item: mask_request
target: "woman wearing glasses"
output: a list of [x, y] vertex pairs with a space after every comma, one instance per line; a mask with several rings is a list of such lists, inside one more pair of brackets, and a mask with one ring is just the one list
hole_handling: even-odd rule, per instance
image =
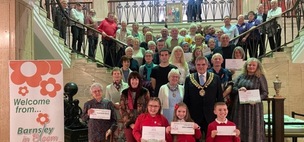
[[[143, 126], [154, 127], [164, 127], [164, 129], [170, 125], [168, 122], [168, 120], [160, 113], [161, 111], [161, 104], [160, 99], [156, 97], [153, 97], [149, 100], [146, 113], [144, 113], [138, 116], [138, 117], [136, 120], [135, 125], [133, 130], [133, 134], [137, 142], [149, 141], [149, 139], [142, 138], [142, 136]], [[160, 141], [172, 142], [172, 139], [171, 134], [166, 133], [165, 135], [165, 139]]]

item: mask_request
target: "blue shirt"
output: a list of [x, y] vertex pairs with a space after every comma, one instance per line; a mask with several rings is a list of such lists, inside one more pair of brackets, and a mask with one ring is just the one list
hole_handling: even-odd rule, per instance
[[239, 34], [241, 34], [245, 32], [249, 29], [246, 23], [244, 23], [240, 25], [238, 24], [236, 25], [239, 32]]
[[220, 46], [218, 44], [219, 40], [217, 36], [215, 34], [213, 35], [207, 34], [205, 37], [205, 43], [208, 44], [209, 39], [212, 38], [215, 40], [215, 47], [216, 47]]
[[262, 22], [264, 22], [263, 19], [263, 12], [262, 14], [258, 14], [257, 12], [256, 16], [257, 15], [256, 19]]
[[[234, 38], [235, 37], [239, 36], [239, 33], [236, 26], [235, 25], [231, 25], [229, 26], [225, 27], [227, 26], [222, 26], [221, 28], [225, 34], [227, 34], [229, 36], [230, 40]], [[237, 38], [234, 42], [234, 44], [237, 44], [238, 43], [238, 39]]]
[[[260, 33], [258, 29], [257, 29], [253, 31], [252, 31], [249, 37], [247, 38], [252, 39], [260, 40]], [[255, 19], [251, 21], [248, 21], [247, 25], [249, 30], [251, 28], [254, 26], [257, 26], [262, 23], [260, 22], [262, 21]]]

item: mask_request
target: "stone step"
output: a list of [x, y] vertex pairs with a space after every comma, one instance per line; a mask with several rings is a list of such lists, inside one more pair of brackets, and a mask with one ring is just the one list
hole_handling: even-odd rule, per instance
[[58, 37], [59, 37], [59, 31], [57, 29], [53, 28], [53, 35], [54, 35]]
[[40, 7], [39, 8], [39, 14], [46, 18], [47, 18], [47, 11], [44, 9]]
[[286, 52], [273, 52], [273, 57], [276, 58], [288, 58], [288, 56]]
[[55, 26], [54, 25], [54, 22], [51, 20], [47, 18], [46, 24], [51, 27]]

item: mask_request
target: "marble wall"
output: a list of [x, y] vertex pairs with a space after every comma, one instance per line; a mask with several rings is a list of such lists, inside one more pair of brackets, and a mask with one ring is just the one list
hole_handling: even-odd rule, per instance
[[1, 38], [0, 47], [0, 68], [1, 66], [0, 75], [0, 82], [1, 86], [0, 95], [0, 128], [0, 142], [9, 142], [9, 113], [10, 109], [9, 100], [9, 91], [8, 68], [8, 61], [11, 60], [26, 59], [30, 60], [33, 59], [33, 39], [32, 22], [33, 18], [32, 14], [32, 10], [28, 3], [22, 0], [2, 0], [0, 7], [0, 15], [1, 19], [0, 24], [0, 40]]
[[15, 59], [15, 50], [16, 45], [15, 40], [16, 42], [15, 33], [16, 29], [15, 28], [16, 23], [15, 14], [15, 4], [15, 0], [2, 0], [0, 6], [0, 15], [1, 19], [0, 24], [0, 40], [1, 38], [0, 47], [0, 69], [1, 67], [0, 74], [0, 83], [1, 87], [0, 92], [0, 121], [0, 141], [3, 142], [9, 142], [9, 100], [8, 67], [8, 60]]

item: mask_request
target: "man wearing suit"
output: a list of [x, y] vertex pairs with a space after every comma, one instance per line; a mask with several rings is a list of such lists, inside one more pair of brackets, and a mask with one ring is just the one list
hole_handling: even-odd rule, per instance
[[196, 0], [196, 10], [197, 8], [196, 12], [198, 21], [202, 22], [202, 16], [201, 18], [202, 10], [202, 5], [201, 7], [203, 0]]
[[[265, 55], [266, 49], [265, 43], [266, 35], [265, 33], [266, 31], [265, 27], [260, 30], [261, 39], [260, 39], [258, 44], [259, 46], [259, 52], [258, 56], [262, 56], [264, 53]], [[265, 22], [267, 18], [267, 14], [264, 13], [264, 5], [262, 4], [260, 4], [257, 9], [259, 11], [257, 11], [255, 19], [257, 19], [261, 21], [261, 23]]]
[[198, 56], [195, 62], [196, 70], [197, 68], [197, 73], [193, 73], [187, 77], [185, 81], [184, 92], [184, 103], [188, 106], [190, 115], [194, 122], [198, 124], [201, 128], [201, 132], [206, 135], [207, 131], [208, 124], [213, 121], [214, 121], [216, 117], [215, 116], [213, 112], [213, 108], [215, 103], [218, 102], [222, 102], [223, 100], [223, 93], [221, 85], [221, 82], [219, 77], [213, 73], [207, 72], [208, 64], [208, 59], [202, 56]]

